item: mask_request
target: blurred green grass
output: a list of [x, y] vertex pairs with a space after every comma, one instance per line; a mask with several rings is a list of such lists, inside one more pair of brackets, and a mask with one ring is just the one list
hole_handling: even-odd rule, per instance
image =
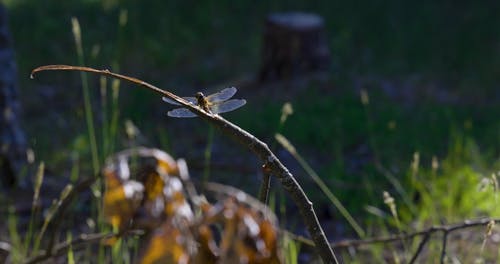
[[[486, 174], [498, 169], [500, 142], [499, 137], [500, 123], [497, 117], [499, 110], [496, 105], [448, 105], [436, 102], [429, 102], [405, 107], [382, 94], [370, 95], [369, 116], [367, 116], [358, 94], [353, 91], [346, 91], [340, 95], [323, 95], [311, 86], [310, 89], [293, 101], [294, 113], [288, 120], [283, 129], [283, 133], [294, 143], [306, 151], [304, 156], [316, 161], [320, 174], [331, 186], [347, 206], [360, 213], [367, 201], [374, 201], [378, 204], [383, 203], [380, 197], [382, 188], [393, 188], [374, 164], [376, 160], [390, 169], [405, 186], [413, 186], [406, 174], [414, 153], [419, 152], [423, 166], [430, 169], [432, 157], [436, 156], [439, 160], [456, 159], [461, 161], [453, 163], [460, 170], [469, 163], [478, 172]], [[266, 137], [274, 132], [279, 119], [280, 105], [275, 102], [266, 102], [258, 109], [252, 110], [252, 116], [242, 111], [233, 114], [239, 125], [252, 131], [258, 136]], [[325, 198], [314, 197], [319, 193], [310, 192], [314, 198], [320, 200]], [[370, 138], [374, 141], [374, 146], [370, 146]], [[463, 146], [465, 141], [469, 142], [467, 147]], [[373, 128], [369, 128], [369, 123], [373, 123]]]
[[[19, 66], [22, 100], [26, 110], [25, 125], [36, 153], [56, 172], [66, 171], [77, 163], [80, 170], [90, 169], [90, 153], [88, 139], [84, 133], [83, 105], [80, 96], [80, 81], [76, 74], [54, 74], [40, 77], [40, 82], [56, 88], [55, 100], [65, 102], [51, 110], [38, 96], [36, 83], [27, 78], [34, 67], [46, 64], [76, 64], [77, 60], [70, 23], [71, 17], [78, 17], [82, 28], [83, 46], [87, 63], [92, 66], [120, 71], [185, 95], [184, 87], [204, 87], [258, 71], [261, 30], [266, 13], [298, 10], [317, 13], [324, 16], [334, 64], [325, 84], [308, 83], [302, 92], [296, 93], [292, 100], [295, 111], [281, 132], [296, 146], [351, 213], [367, 224], [370, 235], [380, 235], [395, 229], [395, 223], [390, 217], [372, 216], [365, 209], [366, 204], [374, 206], [389, 214], [383, 203], [382, 192], [387, 189], [394, 197], [405, 228], [455, 221], [473, 217], [498, 214], [496, 195], [488, 188], [480, 189], [481, 181], [500, 168], [500, 127], [498, 99], [498, 87], [500, 72], [500, 51], [498, 47], [500, 31], [500, 4], [495, 2], [452, 3], [448, 1], [403, 2], [394, 0], [365, 2], [299, 1], [162, 1], [74, 0], [64, 1], [6, 0]], [[166, 117], [158, 97], [146, 91], [128, 87], [120, 90], [120, 124], [130, 118], [153, 144], [172, 146], [182, 140]], [[458, 102], [441, 102], [435, 98], [419, 98], [410, 103], [393, 98], [381, 92], [381, 84], [369, 84], [370, 103], [367, 108], [362, 104], [354, 83], [357, 76], [375, 76], [381, 79], [403, 79], [414, 74], [438, 83], [459, 97]], [[252, 98], [251, 91], [247, 91], [249, 103], [246, 107], [227, 115], [230, 119], [269, 143], [278, 127], [282, 98]], [[376, 159], [387, 168], [402, 185], [412, 204], [408, 204], [394, 186], [372, 162]], [[313, 201], [320, 207], [328, 204], [327, 198], [307, 184]], [[197, 138], [205, 135], [205, 123], [175, 120], [176, 123], [189, 122]], [[420, 172], [415, 178], [410, 165], [415, 151], [420, 155]], [[431, 158], [437, 156], [441, 166], [436, 172], [431, 168]], [[124, 131], [120, 129], [117, 140], [121, 147], [126, 145]], [[120, 14], [126, 14], [127, 24], [122, 29], [119, 25]], [[97, 80], [91, 77], [94, 97], [97, 103]], [[381, 260], [382, 249], [373, 247], [372, 251]], [[50, 111], [58, 112], [55, 117], [40, 118]], [[304, 173], [298, 170], [293, 173], [302, 180]]]
[[[68, 30], [70, 17], [77, 16], [84, 28], [84, 42], [89, 55], [93, 45], [100, 45], [100, 55], [91, 64], [104, 65], [110, 62], [110, 57], [119, 53], [120, 64], [133, 68], [140, 68], [147, 72], [152, 69], [166, 73], [175, 73], [175, 76], [163, 77], [171, 79], [179, 74], [179, 69], [187, 71], [188, 76], [194, 76], [201, 82], [218, 80], [242, 71], [254, 70], [258, 64], [260, 39], [264, 17], [270, 12], [297, 10], [317, 13], [324, 16], [336, 68], [340, 70], [390, 74], [403, 74], [415, 72], [423, 72], [455, 81], [462, 80], [491, 84], [498, 79], [500, 56], [497, 46], [500, 28], [492, 26], [500, 23], [497, 13], [500, 9], [500, 5], [495, 2], [473, 2], [452, 4], [445, 1], [402, 2], [398, 1], [346, 2], [318, 1], [216, 1], [150, 1], [146, 4], [135, 1], [89, 1], [48, 1], [20, 0], [7, 2], [11, 22], [22, 69], [29, 70], [33, 66], [50, 59], [61, 62], [72, 61], [74, 50], [70, 48], [71, 35]], [[128, 25], [119, 39], [117, 19], [121, 8], [128, 11]], [[117, 49], [116, 44], [120, 41], [127, 44]]]
[[[403, 176], [414, 152], [418, 151], [427, 163], [433, 155], [443, 158], [454, 155], [452, 135], [457, 134], [475, 141], [487, 165], [477, 170], [497, 169], [500, 141], [499, 107], [495, 103], [500, 73], [499, 27], [492, 27], [500, 22], [498, 2], [451, 3], [444, 1], [403, 2], [397, 1], [374, 2], [288, 1], [150, 1], [146, 4], [138, 1], [89, 0], [55, 1], [18, 0], [6, 1], [19, 65], [23, 102], [28, 109], [41, 102], [34, 91], [34, 83], [27, 78], [32, 68], [44, 64], [73, 64], [77, 62], [71, 31], [70, 19], [74, 16], [80, 20], [86, 62], [92, 66], [119, 70], [184, 95], [180, 87], [202, 87], [258, 70], [261, 31], [266, 13], [298, 10], [318, 13], [324, 17], [333, 58], [328, 89], [340, 91], [328, 93], [312, 84], [292, 102], [296, 110], [282, 131], [293, 143], [304, 148], [304, 156], [320, 157], [316, 164], [321, 175], [335, 187], [336, 181], [355, 187], [336, 190], [349, 208], [360, 211], [367, 201], [376, 200], [381, 203], [381, 188], [392, 188], [372, 165], [348, 165], [360, 155], [377, 155], [381, 163], [398, 172], [402, 182], [409, 184]], [[67, 152], [78, 151], [82, 160], [89, 156], [88, 143], [83, 135], [83, 106], [79, 97], [80, 80], [71, 74], [51, 74], [50, 83], [59, 88], [57, 100], [67, 100], [71, 114], [62, 114], [67, 125], [50, 124], [26, 115], [26, 125], [31, 131], [37, 153], [55, 164], [67, 162]], [[463, 98], [465, 103], [440, 103], [431, 99], [408, 104], [391, 99], [376, 89], [370, 89], [370, 113], [368, 117], [355, 90], [352, 77], [366, 75], [400, 78], [417, 73], [426, 79], [436, 80]], [[167, 129], [163, 110], [151, 104], [159, 99], [145, 90], [126, 88], [120, 101], [121, 122], [129, 117], [154, 142], [158, 132]], [[245, 109], [231, 114], [230, 119], [258, 136], [270, 140], [277, 127], [281, 106], [278, 98], [251, 100]], [[127, 24], [121, 29], [118, 22], [122, 12], [126, 12]], [[52, 132], [64, 128], [64, 134], [54, 143]], [[362, 150], [366, 144], [369, 151]]]

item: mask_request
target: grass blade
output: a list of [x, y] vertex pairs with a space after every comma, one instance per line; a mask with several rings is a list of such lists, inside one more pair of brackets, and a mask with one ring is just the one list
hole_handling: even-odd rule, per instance
[[360, 237], [365, 237], [365, 232], [350, 214], [340, 201], [330, 190], [324, 182], [319, 176], [309, 165], [296, 150], [294, 146], [281, 134], [276, 134], [275, 138], [279, 144], [283, 146], [299, 163], [327, 197], [347, 220], [351, 226]]
[[[81, 74], [83, 96], [84, 98], [84, 103], [85, 115], [89, 137], [93, 170], [94, 174], [97, 174], [99, 170], [99, 160], [97, 147], [97, 143], [94, 126], [94, 118], [93, 118], [91, 102], [89, 87], [86, 73], [82, 71]], [[71, 20], [72, 24], [72, 30], [74, 37], [77, 51], [78, 61], [80, 65], [85, 65], [83, 49], [82, 44], [81, 31], [79, 23], [77, 19], [73, 17]]]

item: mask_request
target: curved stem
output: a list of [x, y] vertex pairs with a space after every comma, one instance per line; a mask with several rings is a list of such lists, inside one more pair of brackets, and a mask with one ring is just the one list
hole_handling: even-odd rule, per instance
[[289, 194], [299, 209], [299, 212], [324, 263], [339, 263], [330, 245], [315, 213], [312, 203], [294, 177], [269, 148], [266, 144], [248, 132], [218, 115], [211, 114], [170, 92], [161, 89], [155, 86], [135, 78], [111, 72], [108, 70], [98, 70], [93, 68], [63, 65], [48, 65], [39, 67], [33, 70], [31, 74], [31, 79], [36, 72], [51, 70], [62, 70], [90, 72], [109, 76], [134, 83], [154, 91], [177, 102], [211, 124], [215, 126], [230, 136], [258, 156], [266, 167], [270, 170], [271, 174], [278, 178], [284, 188]]

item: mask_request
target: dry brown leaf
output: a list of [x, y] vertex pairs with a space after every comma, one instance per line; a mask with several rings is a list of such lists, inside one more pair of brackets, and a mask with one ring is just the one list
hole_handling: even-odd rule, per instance
[[218, 259], [218, 255], [219, 249], [214, 238], [213, 234], [208, 225], [201, 225], [198, 229], [196, 240], [199, 246], [196, 254], [192, 262], [198, 264], [210, 264], [217, 263]]
[[[103, 203], [106, 220], [116, 229], [123, 230], [134, 220], [134, 226], [153, 231], [141, 253], [140, 263], [277, 263], [281, 263], [275, 217], [265, 206], [239, 190], [221, 187], [222, 192], [226, 189], [225, 198], [219, 198], [217, 203], [213, 204], [206, 202], [198, 203], [200, 215], [195, 217], [193, 209], [186, 199], [186, 191], [180, 177], [179, 166], [167, 153], [156, 149], [139, 148], [120, 152], [109, 160], [104, 171], [106, 187]], [[133, 156], [134, 163], [130, 164]], [[184, 175], [183, 180], [189, 179]]]
[[154, 232], [144, 252], [140, 262], [141, 264], [180, 263], [178, 264], [189, 263], [190, 257], [189, 252], [185, 248], [186, 236], [182, 233], [180, 229], [175, 227], [170, 221], [166, 221], [163, 225]]
[[140, 204], [144, 187], [138, 182], [130, 180], [122, 180], [115, 171], [106, 170], [104, 173], [105, 185], [105, 189], [103, 201], [103, 209], [105, 218], [115, 229], [119, 229], [121, 230], [126, 227], [132, 218]]

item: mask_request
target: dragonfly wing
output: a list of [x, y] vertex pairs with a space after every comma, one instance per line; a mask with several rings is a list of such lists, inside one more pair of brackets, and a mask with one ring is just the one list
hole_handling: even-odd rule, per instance
[[186, 108], [178, 108], [170, 111], [168, 111], [167, 115], [171, 117], [181, 118], [185, 118], [196, 117], [197, 115]]
[[[173, 105], [181, 105], [181, 104], [167, 97], [162, 97], [162, 99], [163, 101]], [[192, 104], [197, 104], [197, 99], [194, 97], [181, 97], [185, 100], [191, 103]]]
[[232, 111], [246, 104], [246, 100], [242, 99], [233, 99], [217, 104], [215, 104], [210, 107], [211, 111], [215, 114], [223, 113]]
[[231, 98], [237, 91], [238, 90], [234, 87], [228, 87], [230, 88], [226, 88], [216, 93], [210, 95], [205, 98], [211, 103], [216, 103], [225, 101]]

